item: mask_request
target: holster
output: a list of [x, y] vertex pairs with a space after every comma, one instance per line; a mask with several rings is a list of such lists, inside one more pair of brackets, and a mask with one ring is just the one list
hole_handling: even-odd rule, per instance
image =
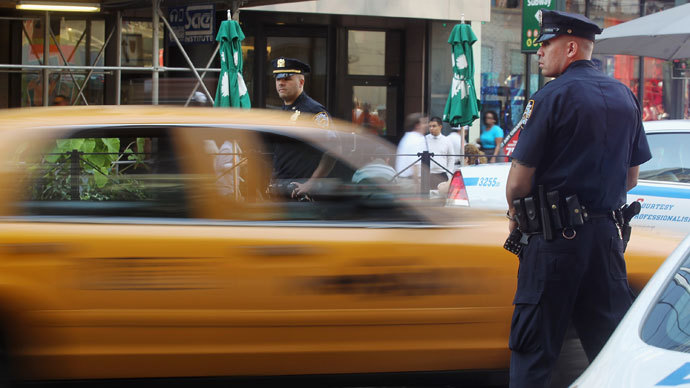
[[584, 224], [588, 219], [586, 208], [580, 204], [577, 195], [572, 195], [565, 197], [561, 196], [558, 191], [545, 192], [543, 187], [539, 185], [537, 195], [514, 200], [513, 205], [515, 209], [515, 219], [521, 232], [529, 235], [539, 233], [543, 234], [545, 240], [550, 241], [558, 234], [562, 233], [565, 228], [572, 228]]
[[620, 217], [622, 224], [620, 225], [621, 233], [621, 237], [624, 243], [624, 252], [626, 248], [631, 236], [632, 227], [630, 225], [630, 221], [637, 215], [638, 215], [641, 209], [641, 204], [636, 201], [629, 204], [624, 205], [619, 211]]

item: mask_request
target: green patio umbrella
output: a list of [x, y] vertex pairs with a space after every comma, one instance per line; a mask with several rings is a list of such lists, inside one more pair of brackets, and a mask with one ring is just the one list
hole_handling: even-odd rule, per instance
[[233, 20], [226, 20], [221, 23], [216, 39], [220, 44], [221, 70], [218, 85], [214, 102], [214, 106], [219, 107], [231, 107], [250, 108], [251, 104], [247, 88], [242, 75], [243, 67], [243, 62], [241, 44], [245, 37], [238, 22]]
[[448, 40], [451, 46], [452, 56], [453, 77], [451, 88], [444, 111], [443, 120], [450, 123], [454, 127], [471, 125], [473, 121], [479, 117], [480, 104], [477, 98], [473, 79], [474, 75], [474, 66], [472, 46], [477, 40], [477, 39], [470, 25], [462, 23], [455, 26], [452, 31]]

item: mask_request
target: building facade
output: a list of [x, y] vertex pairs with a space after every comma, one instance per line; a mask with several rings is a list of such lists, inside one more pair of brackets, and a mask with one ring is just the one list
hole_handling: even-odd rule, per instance
[[[327, 107], [334, 117], [354, 121], [395, 142], [401, 137], [404, 116], [419, 111], [441, 117], [451, 84], [450, 47], [447, 40], [453, 26], [463, 20], [471, 25], [479, 40], [474, 44], [475, 82], [484, 111], [493, 110], [500, 116], [500, 126], [509, 131], [519, 120], [526, 98], [546, 81], [539, 74], [536, 55], [521, 53], [522, 0], [427, 0], [423, 5], [414, 0], [286, 1], [234, 1], [242, 7], [235, 14], [247, 38], [243, 41], [244, 75], [253, 107], [278, 108], [282, 105], [276, 93], [269, 62], [279, 56], [295, 57], [311, 64], [313, 72], [307, 77], [306, 92]], [[160, 1], [103, 0], [100, 12], [88, 13], [23, 11], [0, 6], [0, 108], [52, 105], [57, 96], [65, 96], [73, 104], [149, 104], [210, 105], [215, 92], [219, 63], [214, 35], [220, 22], [227, 18], [228, 2], [169, 0], [160, 9], [160, 19], [152, 16]], [[627, 84], [640, 98], [646, 120], [689, 117], [687, 80], [672, 78], [672, 63], [655, 59], [615, 55], [598, 55], [593, 58], [603, 71]], [[603, 28], [688, 2], [684, 0], [554, 0], [558, 9], [586, 14]], [[200, 28], [176, 24], [177, 12], [181, 9], [201, 15]], [[181, 51], [170, 32], [177, 29], [195, 38], [183, 40]], [[480, 120], [471, 129], [470, 139], [479, 136]], [[190, 61], [197, 70], [198, 77], [189, 68]]]

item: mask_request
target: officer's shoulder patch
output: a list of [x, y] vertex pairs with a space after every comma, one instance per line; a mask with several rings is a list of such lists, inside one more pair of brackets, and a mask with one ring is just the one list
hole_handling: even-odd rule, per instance
[[528, 120], [531, 116], [535, 105], [535, 101], [532, 99], [530, 99], [525, 107], [521, 120], [519, 124], [524, 128], [524, 127], [527, 123]]
[[524, 111], [523, 116], [524, 118], [529, 119], [530, 115], [531, 116], [535, 103], [536, 102], [532, 99], [530, 99], [527, 104]]
[[329, 126], [330, 119], [328, 113], [324, 111], [315, 114], [313, 119], [314, 121], [319, 127], [326, 128]]

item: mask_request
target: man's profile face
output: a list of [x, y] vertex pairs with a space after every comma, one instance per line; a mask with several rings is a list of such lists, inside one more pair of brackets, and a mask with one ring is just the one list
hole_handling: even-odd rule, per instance
[[568, 41], [567, 36], [558, 36], [542, 43], [542, 46], [538, 49], [537, 54], [542, 75], [548, 77], [555, 77], [563, 73], [567, 67], [567, 47]]
[[431, 121], [429, 124], [429, 130], [432, 136], [438, 136], [441, 134], [442, 126], [440, 125], [435, 121]]
[[298, 75], [291, 75], [281, 78], [276, 78], [276, 89], [278, 93], [280, 98], [285, 102], [291, 103], [298, 97], [302, 90], [304, 83], [304, 78]]

